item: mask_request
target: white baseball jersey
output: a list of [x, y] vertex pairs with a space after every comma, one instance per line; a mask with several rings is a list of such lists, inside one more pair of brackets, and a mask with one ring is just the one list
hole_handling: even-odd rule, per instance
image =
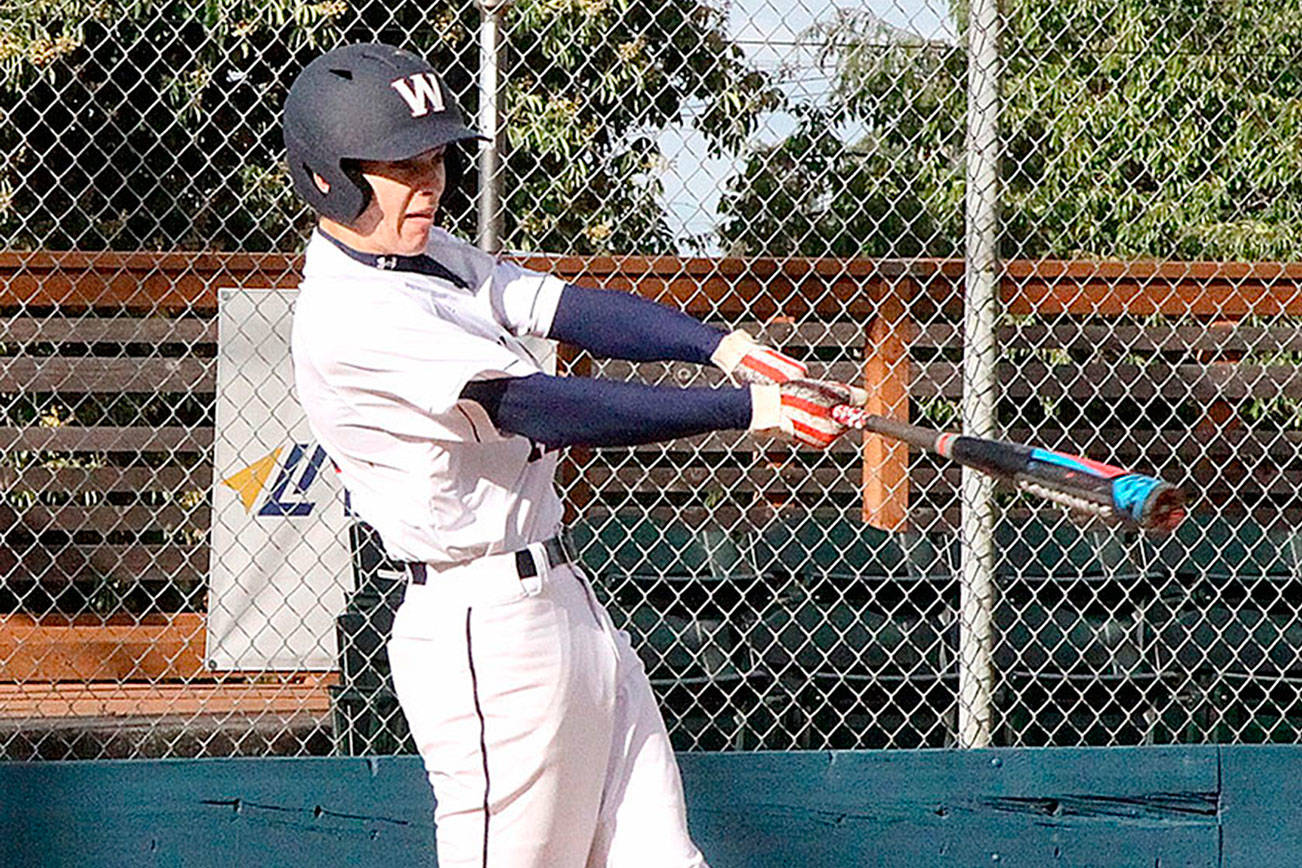
[[[541, 370], [518, 337], [548, 333], [564, 283], [502, 262], [436, 229], [422, 258], [358, 255], [318, 232], [311, 240], [294, 318], [292, 343], [297, 390], [315, 436], [339, 467], [356, 513], [379, 531], [391, 558], [449, 566], [407, 586], [387, 648], [394, 688], [435, 792], [438, 863], [453, 868], [488, 868], [525, 868], [705, 868], [687, 830], [683, 793], [670, 742], [641, 662], [598, 602], [577, 564], [550, 565], [541, 543], [558, 532], [563, 509], [553, 486], [556, 458], [523, 437], [499, 432], [479, 404], [458, 398], [466, 383], [476, 379], [531, 375]], [[483, 557], [527, 549], [534, 572], [521, 572], [516, 557]]]
[[498, 431], [478, 403], [460, 399], [462, 388], [472, 380], [536, 374], [542, 369], [518, 337], [548, 333], [564, 282], [499, 260], [437, 228], [426, 245], [431, 268], [406, 271], [414, 257], [357, 257], [317, 230], [310, 241], [293, 321], [292, 346], [297, 392], [315, 436], [338, 467], [355, 513], [378, 530], [391, 558], [435, 564], [458, 563], [489, 554], [513, 551], [556, 534], [563, 510], [553, 485], [556, 457], [524, 437]]

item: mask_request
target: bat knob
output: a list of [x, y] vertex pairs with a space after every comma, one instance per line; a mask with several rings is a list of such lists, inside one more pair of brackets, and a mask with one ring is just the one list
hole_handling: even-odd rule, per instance
[[1185, 497], [1182, 490], [1163, 481], [1139, 474], [1131, 474], [1115, 480], [1113, 487], [1114, 505], [1118, 512], [1135, 523], [1143, 530], [1158, 534], [1165, 534], [1174, 531], [1186, 516]]
[[1173, 532], [1184, 519], [1187, 513], [1184, 492], [1179, 488], [1165, 483], [1149, 497], [1150, 502], [1146, 512], [1146, 519], [1141, 526], [1150, 531], [1163, 534]]

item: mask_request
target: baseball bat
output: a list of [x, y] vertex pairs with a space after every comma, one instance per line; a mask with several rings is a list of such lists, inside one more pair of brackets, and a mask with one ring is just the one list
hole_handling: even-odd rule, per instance
[[870, 431], [953, 460], [996, 477], [1011, 480], [1017, 488], [1065, 506], [1074, 511], [1115, 521], [1155, 534], [1171, 533], [1181, 522], [1186, 514], [1184, 494], [1180, 488], [1155, 478], [1072, 454], [965, 435], [942, 432], [874, 415], [857, 406], [839, 405], [832, 409], [833, 418], [847, 427]]

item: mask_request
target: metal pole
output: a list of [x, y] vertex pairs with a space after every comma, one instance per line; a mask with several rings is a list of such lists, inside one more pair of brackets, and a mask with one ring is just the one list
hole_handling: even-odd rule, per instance
[[[965, 209], [966, 249], [962, 421], [965, 433], [988, 438], [995, 433], [996, 349], [995, 340], [999, 276], [998, 251], [998, 113], [999, 109], [998, 0], [972, 0], [968, 29], [968, 58], [969, 62]], [[993, 479], [964, 467], [962, 474], [961, 576], [959, 654], [958, 737], [961, 748], [988, 747], [992, 731], [994, 564]]]
[[501, 57], [504, 44], [502, 25], [503, 13], [509, 2], [481, 2], [479, 98], [478, 130], [487, 140], [480, 143], [477, 242], [481, 249], [495, 254], [501, 251], [503, 224], [501, 154], [503, 142], [501, 119]]

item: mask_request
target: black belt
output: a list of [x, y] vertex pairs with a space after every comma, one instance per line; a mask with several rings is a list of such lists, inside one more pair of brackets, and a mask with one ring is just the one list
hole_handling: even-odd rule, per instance
[[[575, 562], [577, 558], [572, 551], [566, 539], [559, 535], [545, 541], [541, 544], [545, 553], [548, 567], [551, 568]], [[513, 553], [518, 576], [522, 579], [537, 576], [540, 572], [532, 551], [526, 547]], [[409, 562], [408, 566], [412, 584], [422, 585], [426, 583], [430, 566], [421, 562]]]

